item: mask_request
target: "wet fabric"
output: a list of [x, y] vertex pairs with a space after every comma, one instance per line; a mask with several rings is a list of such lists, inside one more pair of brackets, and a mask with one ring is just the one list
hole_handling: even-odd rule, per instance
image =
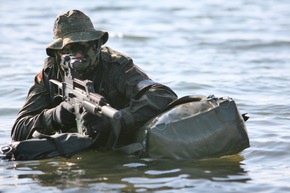
[[[135, 131], [149, 120], [158, 114], [171, 102], [177, 98], [176, 94], [169, 88], [159, 83], [153, 82], [139, 67], [134, 64], [131, 58], [108, 47], [102, 47], [97, 63], [96, 68], [89, 73], [86, 78], [93, 81], [96, 92], [105, 97], [108, 103], [114, 108], [120, 110], [122, 117], [123, 128], [121, 133], [123, 141], [121, 139], [119, 143], [127, 144], [131, 143], [129, 139]], [[20, 111], [11, 132], [12, 140], [19, 141], [31, 138], [34, 130], [44, 134], [51, 135], [62, 128], [55, 128], [52, 122], [52, 117], [48, 114], [49, 109], [53, 108], [60, 104], [61, 100], [55, 100], [50, 91], [49, 80], [52, 79], [63, 81], [63, 72], [57, 63], [56, 58], [52, 57], [48, 57], [45, 62], [44, 67], [38, 75], [36, 75], [33, 86], [30, 89], [24, 105]], [[139, 82], [148, 81], [146, 85], [140, 87]], [[69, 128], [62, 129], [69, 130]]]
[[219, 157], [238, 153], [250, 146], [249, 141], [244, 120], [242, 116], [239, 112], [233, 99], [229, 98], [220, 98], [200, 96], [188, 96], [177, 100], [171, 105], [169, 105], [170, 108], [150, 121], [139, 130], [138, 140], [144, 147], [143, 153], [141, 151], [142, 156], [147, 157], [161, 159], [167, 158], [170, 159], [197, 159]]
[[93, 139], [88, 136], [86, 136], [76, 133], [64, 133], [60, 134], [50, 135], [43, 135], [38, 138], [28, 139], [28, 140], [12, 142], [10, 145], [2, 147], [0, 151], [1, 151], [2, 155], [2, 159], [15, 160], [29, 160], [46, 159], [61, 156], [68, 157], [89, 148], [93, 143]]

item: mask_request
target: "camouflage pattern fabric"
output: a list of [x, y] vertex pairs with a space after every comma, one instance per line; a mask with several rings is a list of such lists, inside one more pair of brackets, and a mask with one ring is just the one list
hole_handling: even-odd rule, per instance
[[[133, 134], [139, 127], [158, 114], [171, 102], [177, 98], [176, 94], [169, 88], [153, 81], [137, 66], [133, 62], [131, 58], [108, 47], [102, 47], [96, 68], [86, 77], [94, 82], [95, 91], [105, 97], [112, 107], [120, 110], [123, 116], [124, 130], [122, 130], [120, 143], [130, 143], [130, 138], [134, 136]], [[42, 70], [35, 78], [34, 84], [29, 91], [26, 102], [19, 113], [12, 130], [12, 139], [17, 141], [24, 140], [31, 137], [30, 132], [34, 130], [44, 134], [52, 134], [56, 132], [52, 123], [51, 117], [46, 116], [46, 111], [58, 105], [52, 98], [50, 95], [49, 79], [56, 79], [62, 82], [63, 74], [54, 57], [48, 57]], [[102, 139], [105, 145], [108, 135]]]

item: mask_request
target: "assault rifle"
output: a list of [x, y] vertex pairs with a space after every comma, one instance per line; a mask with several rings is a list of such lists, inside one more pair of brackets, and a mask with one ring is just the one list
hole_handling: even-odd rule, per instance
[[71, 104], [74, 108], [74, 112], [76, 116], [76, 120], [78, 133], [86, 135], [88, 134], [88, 131], [83, 127], [81, 119], [81, 115], [84, 110], [95, 115], [100, 116], [106, 116], [112, 119], [119, 120], [121, 117], [121, 113], [117, 110], [111, 107], [106, 101], [104, 97], [96, 93], [94, 89], [93, 82], [89, 80], [82, 80], [77, 78], [77, 73], [73, 69], [74, 65], [79, 65], [78, 61], [76, 61], [73, 57], [66, 55], [63, 59], [63, 64], [66, 68], [64, 82], [60, 82], [56, 80], [50, 80], [50, 89], [52, 96], [61, 96], [63, 100], [64, 100]]

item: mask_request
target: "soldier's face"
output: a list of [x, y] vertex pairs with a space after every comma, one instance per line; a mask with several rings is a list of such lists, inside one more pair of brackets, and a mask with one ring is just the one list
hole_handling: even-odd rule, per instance
[[95, 45], [90, 42], [77, 42], [79, 43], [75, 43], [67, 44], [61, 51], [60, 49], [60, 54], [62, 55], [67, 54], [75, 57], [76, 58], [81, 58], [85, 56], [89, 50], [91, 48]]
[[70, 56], [71, 60], [70, 67], [71, 68], [75, 71], [77, 71], [80, 75], [86, 72], [92, 68], [96, 61], [97, 56], [98, 54], [98, 50], [96, 46], [96, 42], [80, 42], [76, 43], [73, 43], [66, 45], [63, 49], [59, 51], [59, 55], [60, 55], [62, 60], [61, 60], [60, 64], [63, 69], [68, 68], [67, 64], [66, 66], [63, 60], [65, 56]]

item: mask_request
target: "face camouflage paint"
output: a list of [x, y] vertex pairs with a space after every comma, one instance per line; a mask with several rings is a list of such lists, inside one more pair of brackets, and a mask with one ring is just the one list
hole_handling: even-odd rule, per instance
[[[79, 43], [75, 43], [69, 44], [63, 49], [59, 51], [60, 56], [61, 54], [61, 60], [60, 65], [64, 71], [70, 68], [79, 74], [79, 76], [82, 76], [94, 68], [96, 63], [97, 57], [98, 57], [99, 47], [97, 49], [97, 42], [93, 42]], [[69, 60], [68, 62], [68, 58], [69, 56]]]

